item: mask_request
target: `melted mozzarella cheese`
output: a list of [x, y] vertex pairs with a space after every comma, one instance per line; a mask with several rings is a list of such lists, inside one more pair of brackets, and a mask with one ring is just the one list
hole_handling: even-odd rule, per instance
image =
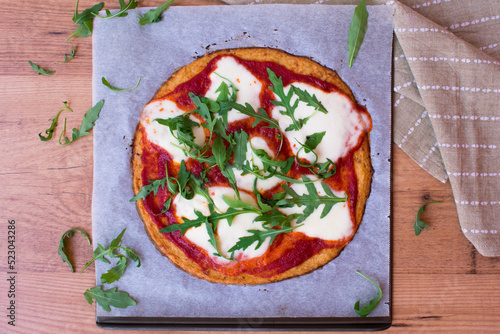
[[[260, 106], [260, 95], [262, 88], [262, 83], [250, 72], [242, 65], [237, 62], [233, 57], [223, 57], [216, 63], [217, 67], [216, 70], [210, 74], [211, 85], [205, 96], [211, 99], [216, 100], [219, 95], [218, 89], [223, 80], [228, 86], [232, 83], [238, 91], [236, 101], [238, 103], [244, 105], [248, 102], [256, 111]], [[228, 122], [244, 119], [249, 117], [232, 108], [228, 113]]]
[[[318, 238], [325, 240], [340, 240], [351, 235], [354, 230], [354, 224], [353, 224], [347, 202], [341, 202], [334, 205], [330, 211], [325, 217], [320, 218], [324, 208], [324, 204], [322, 204], [309, 216], [302, 222], [301, 226], [297, 227], [294, 231], [302, 232], [308, 236]], [[284, 208], [280, 211], [288, 215], [296, 213], [303, 213], [304, 207], [294, 206], [290, 208]], [[300, 195], [307, 193], [307, 190], [304, 184], [295, 183], [290, 187]], [[324, 190], [317, 184], [320, 182], [314, 182], [319, 195], [324, 197]], [[332, 190], [335, 195], [339, 197], [344, 197], [346, 193], [338, 192]], [[297, 226], [296, 220], [291, 226]]]
[[[167, 150], [172, 157], [174, 161], [179, 163], [187, 157], [182, 149], [178, 147], [180, 143], [175, 137], [177, 131], [171, 132], [169, 127], [159, 123], [154, 119], [163, 119], [172, 118], [184, 114], [185, 112], [177, 107], [176, 103], [165, 99], [163, 100], [156, 100], [151, 102], [144, 107], [141, 116], [141, 123], [144, 127], [149, 141]], [[205, 134], [202, 127], [192, 127], [195, 138], [194, 142], [200, 145], [204, 144], [205, 139]], [[193, 116], [190, 116], [190, 119], [198, 123], [199, 123], [199, 120]]]
[[[370, 120], [365, 114], [358, 112], [353, 102], [346, 96], [336, 92], [326, 93], [320, 89], [304, 83], [294, 83], [293, 85], [304, 90], [308, 91], [310, 95], [314, 94], [327, 110], [327, 115], [319, 111], [315, 111], [313, 107], [308, 105], [304, 102], [300, 101], [294, 115], [296, 119], [304, 119], [314, 114], [303, 126], [299, 131], [295, 130], [283, 132], [290, 142], [294, 154], [298, 153], [301, 147], [300, 143], [304, 144], [307, 140], [307, 136], [324, 131], [326, 132], [321, 141], [314, 151], [318, 154], [317, 162], [326, 162], [328, 158], [333, 161], [345, 156], [351, 149], [357, 145], [360, 137], [370, 126]], [[282, 129], [285, 129], [292, 124], [292, 119], [288, 116], [280, 113], [285, 109], [282, 107], [274, 107], [272, 113], [273, 118], [277, 119]], [[315, 160], [315, 156], [312, 152], [306, 153], [302, 149], [299, 154], [299, 157], [307, 159], [311, 162]], [[298, 98], [294, 94], [291, 101], [292, 106]], [[285, 93], [288, 93], [290, 86], [284, 88]]]
[[[217, 251], [210, 242], [210, 238], [205, 225], [189, 228], [185, 234], [186, 238], [201, 248], [206, 250], [209, 255], [213, 255], [218, 252], [225, 257], [230, 257], [228, 250], [232, 248], [241, 237], [252, 235], [247, 231], [252, 229], [263, 230], [262, 223], [253, 221], [258, 215], [254, 213], [244, 213], [234, 217], [230, 225], [226, 218], [220, 220], [216, 231], [217, 235]], [[200, 195], [195, 195], [192, 199], [188, 200], [177, 195], [173, 199], [172, 203], [176, 209], [176, 216], [180, 222], [182, 218], [191, 219], [197, 218], [195, 211], [199, 211], [206, 216], [210, 215], [208, 203], [204, 197]], [[222, 197], [233, 199], [237, 196], [232, 188], [224, 187], [209, 187], [208, 191], [215, 204], [215, 210], [219, 212], [226, 212], [229, 207]], [[234, 253], [234, 257], [240, 259], [251, 258], [259, 256], [265, 253], [269, 246], [269, 237], [258, 249], [255, 244], [243, 250], [239, 250]], [[255, 199], [250, 195], [240, 191], [240, 196], [241, 200], [253, 206], [257, 205]], [[219, 262], [224, 263], [230, 261], [221, 257], [215, 257]]]

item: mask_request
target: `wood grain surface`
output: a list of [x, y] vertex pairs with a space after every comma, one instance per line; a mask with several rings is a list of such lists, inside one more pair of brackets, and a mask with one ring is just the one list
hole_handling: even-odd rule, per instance
[[[0, 333], [105, 333], [95, 323], [95, 307], [87, 304], [81, 293], [95, 284], [93, 266], [80, 274], [83, 265], [92, 255], [92, 250], [80, 234], [70, 240], [70, 256], [77, 272], [73, 274], [57, 254], [60, 237], [69, 228], [80, 228], [91, 233], [92, 174], [93, 170], [92, 134], [66, 147], [58, 145], [56, 138], [48, 142], [38, 140], [38, 133], [47, 129], [56, 112], [63, 106], [62, 101], [69, 101], [74, 113], [66, 113], [68, 128], [79, 127], [83, 114], [91, 107], [92, 77], [91, 39], [73, 39], [78, 55], [68, 63], [63, 65], [64, 53], [70, 53], [71, 45], [65, 40], [75, 28], [72, 18], [75, 0], [30, 0], [8, 1], [2, 0], [0, 6], [0, 100], [1, 106], [0, 129], [1, 140], [0, 179]], [[455, 205], [449, 183], [443, 184], [428, 175], [398, 148], [393, 148], [393, 198], [392, 219], [393, 269], [392, 280], [393, 324], [388, 333], [441, 333], [492, 333], [500, 331], [500, 316], [497, 309], [500, 304], [500, 259], [482, 257], [465, 238], [460, 228]], [[7, 262], [9, 220], [15, 220], [16, 238], [15, 327], [8, 325], [10, 287]], [[423, 203], [441, 200], [443, 204], [429, 205], [422, 217], [431, 227], [416, 237], [413, 228], [416, 212]], [[37, 76], [28, 63], [29, 59], [46, 69], [57, 71], [53, 76]], [[175, 5], [222, 4], [216, 0], [177, 0]], [[164, 1], [140, 1], [141, 6], [157, 6]], [[80, 9], [89, 8], [96, 2], [81, 0]], [[117, 1], [105, 4], [107, 8], [118, 8]], [[59, 136], [60, 126], [53, 135]]]

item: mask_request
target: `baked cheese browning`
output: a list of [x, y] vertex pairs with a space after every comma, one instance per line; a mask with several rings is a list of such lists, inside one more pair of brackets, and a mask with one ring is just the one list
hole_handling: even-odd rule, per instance
[[[178, 266], [196, 276], [210, 281], [231, 284], [253, 284], [273, 282], [306, 273], [327, 263], [338, 255], [352, 238], [360, 224], [371, 183], [371, 169], [368, 133], [371, 128], [371, 119], [365, 109], [355, 103], [351, 92], [335, 73], [306, 58], [296, 57], [277, 50], [265, 49], [237, 49], [220, 51], [203, 57], [176, 72], [157, 92], [154, 99], [144, 108], [135, 138], [133, 166], [135, 194], [152, 180], [168, 178], [181, 178], [190, 172], [194, 179], [204, 178], [205, 182], [196, 195], [183, 198], [179, 193], [173, 194], [166, 185], [136, 203], [150, 237], [159, 250]], [[217, 137], [207, 130], [206, 119], [193, 112], [198, 106], [192, 96], [207, 97], [216, 102], [222, 85], [227, 85], [228, 93], [236, 92], [234, 101], [239, 107], [231, 109], [225, 116], [226, 134], [232, 139], [245, 131], [247, 141], [238, 148], [246, 147], [244, 160], [247, 165], [247, 174], [233, 167], [238, 190], [227, 177], [226, 165], [211, 166], [208, 162], [195, 158], [178, 140], [179, 135], [169, 127], [158, 123], [157, 119], [170, 119], [184, 115], [184, 122], [191, 124], [193, 142], [200, 146], [208, 142], [212, 148]], [[281, 215], [295, 217], [281, 227], [286, 233], [274, 233], [264, 221], [259, 221], [257, 211], [237, 215], [235, 219], [215, 221], [207, 218], [213, 211], [216, 215], [236, 209], [227, 204], [223, 198], [231, 200], [240, 199], [251, 206], [248, 211], [257, 210], [263, 201], [269, 205], [279, 193], [287, 195], [280, 200], [292, 203], [295, 198], [310, 197], [322, 203], [318, 205], [294, 205], [280, 209]], [[290, 106], [298, 105], [291, 114], [283, 104], [290, 92], [296, 89], [313, 96], [326, 105], [326, 109], [345, 108], [353, 115], [327, 119], [319, 109], [313, 109], [302, 101], [289, 100]], [[248, 168], [261, 172], [267, 164], [279, 163], [294, 160], [282, 177], [259, 178], [259, 172], [248, 173]], [[245, 112], [245, 105], [258, 113], [262, 111], [281, 128], [277, 130], [264, 121], [257, 122]], [[273, 91], [272, 72], [283, 81], [283, 100]], [[165, 227], [187, 222], [193, 226], [185, 231], [173, 230], [167, 233], [159, 233]], [[240, 247], [245, 239], [264, 233], [272, 235], [245, 247]], [[348, 124], [344, 127], [333, 124], [333, 131], [311, 132], [325, 127], [325, 121]], [[306, 150], [304, 144], [311, 145], [311, 137], [322, 137], [312, 150]], [[302, 124], [304, 129], [282, 130], [291, 125], [291, 120]], [[233, 156], [225, 163], [234, 164], [237, 159], [234, 151]], [[196, 225], [199, 218], [207, 222]], [[330, 193], [336, 199], [332, 205]]]

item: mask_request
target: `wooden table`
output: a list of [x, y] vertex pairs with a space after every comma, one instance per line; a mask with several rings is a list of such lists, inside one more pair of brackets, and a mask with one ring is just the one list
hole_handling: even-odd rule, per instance
[[[67, 229], [80, 228], [91, 233], [92, 171], [92, 135], [88, 136], [67, 147], [59, 146], [56, 139], [45, 143], [38, 139], [38, 133], [46, 129], [64, 101], [68, 100], [75, 113], [66, 113], [69, 128], [79, 126], [83, 113], [91, 107], [92, 73], [91, 38], [72, 40], [77, 49], [76, 57], [67, 64], [60, 63], [72, 47], [65, 40], [76, 27], [71, 20], [75, 0], [20, 1], [2, 1], [0, 8], [0, 93], [2, 106], [0, 125], [2, 156], [0, 160], [1, 255], [0, 294], [0, 333], [99, 333], [105, 331], [95, 326], [95, 308], [87, 304], [81, 293], [95, 284], [93, 266], [82, 273], [72, 273], [57, 253], [60, 237]], [[456, 209], [449, 183], [442, 184], [420, 168], [396, 145], [393, 150], [393, 214], [392, 218], [393, 270], [393, 324], [389, 332], [426, 332], [480, 333], [500, 331], [500, 288], [500, 259], [482, 257], [465, 238], [459, 225]], [[78, 272], [92, 255], [91, 248], [80, 235], [70, 241], [72, 252], [70, 256]], [[15, 297], [8, 297], [10, 286], [7, 261], [9, 225], [15, 225]], [[443, 201], [441, 205], [428, 206], [423, 217], [431, 229], [416, 237], [413, 228], [416, 213], [422, 204], [431, 201]], [[57, 71], [53, 76], [37, 76], [28, 64], [28, 59], [47, 69]], [[177, 0], [176, 5], [220, 4], [219, 0]], [[15, 327], [8, 325], [9, 302], [15, 300]], [[164, 1], [141, 1], [141, 6], [156, 6]], [[95, 2], [81, 0], [80, 9], [91, 7]], [[118, 8], [113, 2], [106, 7]]]

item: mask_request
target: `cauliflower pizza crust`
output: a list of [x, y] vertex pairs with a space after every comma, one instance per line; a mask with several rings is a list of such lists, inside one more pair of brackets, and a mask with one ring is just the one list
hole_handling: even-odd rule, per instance
[[162, 85], [142, 111], [135, 137], [132, 162], [134, 198], [139, 214], [154, 245], [178, 267], [198, 278], [225, 284], [265, 284], [305, 274], [324, 265], [336, 257], [352, 239], [362, 219], [371, 184], [372, 172], [369, 143], [371, 120], [366, 108], [357, 104], [351, 91], [335, 72], [307, 58], [268, 48], [243, 48], [217, 51], [206, 55], [179, 69]]

